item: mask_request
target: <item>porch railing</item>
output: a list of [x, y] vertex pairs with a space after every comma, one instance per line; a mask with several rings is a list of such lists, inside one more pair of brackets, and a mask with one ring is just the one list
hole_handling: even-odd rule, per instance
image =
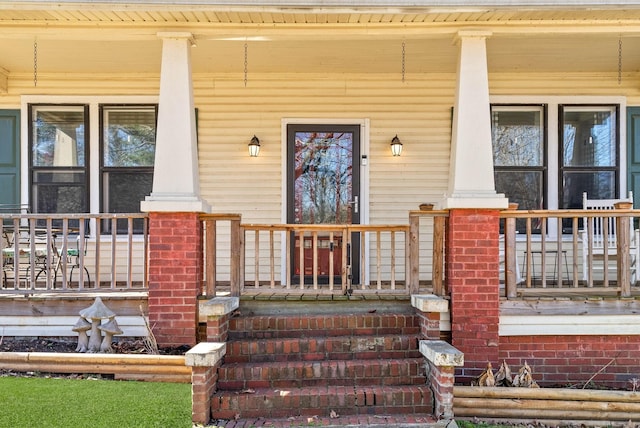
[[[246, 292], [292, 293], [311, 292], [318, 294], [349, 294], [356, 290], [363, 293], [392, 294], [411, 294], [422, 290], [444, 294], [444, 234], [447, 211], [412, 211], [409, 215], [409, 224], [399, 225], [316, 225], [282, 224], [242, 224], [240, 214], [205, 214], [201, 216], [204, 225], [205, 247], [205, 281], [203, 294], [214, 297], [221, 287], [228, 287], [232, 296]], [[352, 249], [357, 249], [358, 259], [351, 259]]]
[[[501, 212], [501, 228], [504, 238], [501, 242], [501, 272], [506, 299], [514, 299], [529, 295], [556, 295], [576, 293], [587, 296], [597, 296], [615, 295], [628, 298], [636, 289], [635, 285], [638, 279], [638, 233], [633, 231], [633, 218], [640, 214], [640, 210], [624, 209], [609, 210], [536, 210], [528, 211], [510, 210]], [[594, 252], [595, 244], [591, 219], [601, 219], [603, 240], [612, 244], [604, 245], [599, 253]]]
[[147, 288], [148, 225], [147, 214], [1, 214], [0, 219], [0, 263], [2, 267], [0, 293], [19, 293], [32, 294], [56, 291], [105, 291], [138, 290]]

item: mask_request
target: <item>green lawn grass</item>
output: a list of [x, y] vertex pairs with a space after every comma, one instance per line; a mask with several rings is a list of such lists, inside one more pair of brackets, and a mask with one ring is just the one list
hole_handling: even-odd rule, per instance
[[24, 427], [125, 428], [134, 427], [191, 428], [191, 384], [80, 379], [41, 378], [0, 377], [0, 427], [20, 428]]

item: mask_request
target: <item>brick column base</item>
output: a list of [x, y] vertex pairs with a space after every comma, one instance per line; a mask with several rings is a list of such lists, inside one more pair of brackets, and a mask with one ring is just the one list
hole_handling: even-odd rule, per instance
[[455, 379], [455, 367], [445, 366], [437, 366], [430, 362], [428, 364], [428, 377], [434, 399], [434, 415], [439, 419], [453, 419], [454, 415], [453, 408], [453, 400], [454, 396], [453, 392]]
[[234, 311], [239, 307], [239, 297], [216, 297], [205, 302], [201, 302], [199, 310], [201, 319], [206, 318], [206, 338], [207, 342], [226, 342], [228, 337], [229, 323]]
[[451, 293], [451, 309], [452, 345], [463, 352], [465, 357], [465, 365], [458, 373], [457, 382], [467, 384], [485, 368], [488, 362], [497, 363], [499, 356], [499, 337], [498, 333], [500, 298], [499, 293], [499, 211], [488, 209], [455, 209], [450, 210], [446, 252], [447, 256], [446, 272]]
[[211, 397], [216, 392], [218, 376], [217, 370], [221, 363], [211, 367], [192, 367], [192, 422], [207, 425], [211, 418]]
[[201, 342], [185, 354], [185, 365], [192, 367], [192, 422], [207, 425], [211, 418], [211, 399], [217, 388], [218, 373], [218, 369], [226, 352], [226, 345], [223, 343], [213, 343]]
[[453, 393], [455, 378], [455, 367], [464, 365], [464, 355], [458, 350], [446, 342], [439, 340], [420, 340], [420, 351], [427, 361], [427, 383], [432, 391], [434, 402], [434, 407], [433, 414], [439, 419], [453, 419], [454, 415], [453, 408]]
[[207, 336], [207, 342], [226, 342], [228, 337], [229, 321], [230, 317], [231, 318], [230, 314], [219, 316], [207, 316], [207, 328], [206, 332]]
[[449, 301], [432, 294], [421, 295], [415, 294], [411, 296], [411, 302], [419, 318], [420, 329], [422, 338], [432, 340], [440, 340], [440, 323], [441, 313], [445, 313], [449, 311]]
[[202, 226], [198, 213], [165, 213], [151, 212], [149, 216], [149, 295], [148, 299], [149, 319], [157, 342], [160, 347], [187, 345], [192, 346], [196, 343], [198, 318], [197, 317], [198, 305], [197, 298], [201, 291], [203, 268], [203, 258]]

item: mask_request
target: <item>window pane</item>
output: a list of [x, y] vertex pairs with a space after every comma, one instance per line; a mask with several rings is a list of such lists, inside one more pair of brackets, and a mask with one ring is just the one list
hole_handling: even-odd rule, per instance
[[[518, 203], [518, 209], [525, 210], [534, 210], [543, 208], [543, 202], [542, 198], [543, 192], [543, 171], [495, 171], [495, 183], [497, 192], [506, 194], [510, 202]], [[516, 229], [522, 233], [526, 233], [526, 219], [516, 219]], [[536, 231], [540, 228], [540, 224], [537, 220], [532, 223], [532, 231]]]
[[149, 172], [142, 173], [140, 172], [133, 173], [119, 172], [109, 172], [105, 173], [104, 182], [108, 189], [108, 206], [106, 212], [113, 213], [135, 213], [140, 212], [140, 202], [152, 192], [153, 173]]
[[[104, 192], [108, 197], [107, 204], [104, 211], [111, 213], [135, 213], [140, 212], [140, 203], [145, 197], [151, 193], [152, 188], [153, 176], [153, 172], [115, 172], [111, 171], [104, 174], [103, 178]], [[118, 219], [116, 222], [117, 233], [128, 233], [128, 223], [127, 219]], [[133, 233], [142, 233], [144, 226], [144, 221], [141, 219], [134, 219], [133, 224]], [[110, 233], [112, 224], [109, 220], [102, 223], [102, 233]]]
[[616, 116], [614, 107], [597, 108], [589, 107], [565, 107], [563, 114], [563, 166], [588, 167], [616, 166], [617, 162], [616, 155]]
[[495, 174], [496, 188], [497, 192], [507, 194], [510, 202], [515, 202], [519, 204], [519, 209], [531, 210], [542, 209], [543, 203], [541, 197], [543, 190], [543, 175], [542, 171], [497, 171]]
[[85, 199], [84, 201], [85, 190], [84, 186], [59, 184], [34, 186], [34, 190], [38, 213], [74, 213], [85, 212]]
[[34, 184], [49, 184], [53, 183], [74, 184], [84, 184], [84, 173], [80, 172], [61, 172], [54, 170], [38, 170], [33, 173], [34, 180]]
[[494, 162], [494, 166], [542, 166], [544, 157], [543, 152], [543, 125], [542, 121], [543, 107], [507, 107], [493, 106], [492, 111], [492, 131]]
[[569, 209], [573, 208], [578, 209], [582, 209], [583, 204], [582, 199], [583, 192], [587, 192], [590, 199], [609, 199], [616, 198], [616, 173], [613, 171], [595, 171], [593, 172], [570, 172], [564, 173], [563, 180], [563, 195], [562, 208]]
[[104, 144], [103, 161], [105, 167], [154, 167], [156, 127], [156, 116], [154, 107], [136, 106], [138, 107], [105, 107], [103, 111], [104, 125], [103, 138]]
[[85, 173], [77, 171], [68, 172], [68, 171], [61, 172], [56, 170], [48, 169], [50, 170], [35, 170], [33, 173], [33, 193], [36, 213], [80, 213], [87, 212], [86, 205], [86, 194]]
[[41, 166], [48, 167], [53, 166], [68, 167], [85, 165], [85, 111], [83, 106], [33, 106], [33, 118], [32, 165], [37, 167]]

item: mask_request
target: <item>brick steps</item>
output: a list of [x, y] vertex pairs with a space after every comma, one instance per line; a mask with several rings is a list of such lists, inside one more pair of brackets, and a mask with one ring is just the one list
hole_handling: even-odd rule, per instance
[[344, 336], [295, 338], [262, 339], [252, 340], [232, 340], [227, 343], [227, 354], [224, 362], [235, 363], [240, 362], [247, 363], [252, 362], [285, 361], [302, 361], [366, 359], [382, 358], [386, 359], [403, 358], [419, 358], [418, 335], [405, 336], [401, 335], [385, 336], [357, 336]]
[[425, 362], [418, 348], [420, 334], [419, 321], [410, 308], [406, 313], [365, 313], [346, 315], [342, 314], [266, 316], [241, 316], [230, 319], [226, 352], [223, 363], [218, 372], [218, 390], [212, 398], [212, 415], [214, 419], [248, 420], [252, 418], [331, 417], [332, 411], [340, 415], [430, 415], [433, 411], [433, 396], [426, 384]]
[[226, 390], [242, 390], [260, 388], [275, 388], [321, 386], [330, 384], [346, 386], [401, 385], [425, 385], [425, 363], [423, 358], [408, 358], [405, 359], [345, 360], [331, 361], [294, 361], [283, 364], [279, 362], [270, 362], [257, 365], [233, 363], [223, 365], [219, 371], [218, 388]]
[[260, 417], [235, 420], [218, 419], [213, 421], [213, 425], [218, 428], [254, 428], [259, 427], [282, 428], [317, 427], [330, 428], [356, 427], [395, 428], [446, 428], [448, 425], [436, 419], [430, 414], [392, 415], [343, 415], [338, 413], [339, 417], [317, 415], [309, 416], [290, 416], [286, 418], [270, 418]]
[[384, 314], [368, 313], [356, 315], [309, 315], [302, 317], [289, 315], [285, 316], [257, 316], [232, 318], [229, 322], [229, 339], [239, 339], [248, 338], [252, 339], [267, 338], [287, 338], [317, 336], [328, 337], [336, 336], [383, 335], [415, 335], [420, 333], [419, 320], [412, 314]]
[[250, 418], [239, 420], [213, 420], [213, 425], [218, 428], [253, 428], [260, 427], [283, 428], [315, 427], [332, 428], [354, 427], [397, 428], [445, 428], [447, 425], [439, 421], [430, 414], [390, 415], [346, 415], [338, 414], [338, 417], [316, 415], [310, 416], [301, 416], [282, 418], [268, 418], [262, 417]]
[[387, 386], [365, 387], [341, 386], [325, 386], [321, 387], [269, 389], [257, 389], [249, 393], [230, 393], [218, 392], [212, 398], [212, 411], [215, 418], [223, 419], [246, 418], [262, 417], [267, 418], [282, 418], [294, 416], [330, 416], [332, 411], [340, 415], [380, 415], [403, 414], [428, 414], [433, 410], [432, 395], [428, 387], [424, 386]]

